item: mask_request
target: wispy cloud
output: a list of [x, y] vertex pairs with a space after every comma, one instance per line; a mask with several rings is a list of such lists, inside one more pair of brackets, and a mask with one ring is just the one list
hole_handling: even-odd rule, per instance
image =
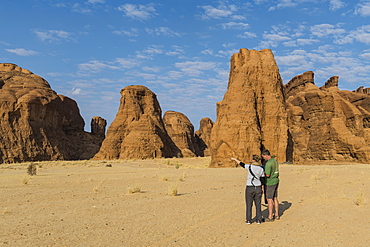
[[153, 45], [142, 51], [137, 51], [136, 54], [136, 58], [141, 59], [149, 59], [149, 60], [153, 59], [153, 56], [158, 54], [162, 54], [165, 53], [160, 46], [157, 46]]
[[129, 30], [117, 30], [113, 31], [114, 34], [119, 35], [124, 35], [132, 37], [138, 37], [139, 35], [139, 30], [136, 28], [132, 28]]
[[216, 63], [212, 62], [205, 62], [189, 61], [185, 61], [187, 62], [183, 62], [175, 63], [175, 66], [189, 76], [198, 76], [204, 72], [202, 71], [211, 70], [212, 70], [216, 68]]
[[339, 0], [330, 0], [329, 4], [329, 8], [331, 11], [335, 11], [346, 6], [345, 2], [343, 2]]
[[181, 37], [181, 34], [174, 31], [167, 27], [158, 27], [153, 29], [147, 28], [145, 30], [146, 32], [153, 35], [160, 36], [172, 37], [174, 36]]
[[355, 30], [351, 31], [350, 32], [348, 35], [336, 40], [335, 43], [339, 44], [343, 44], [352, 43], [355, 41], [366, 44], [370, 44], [370, 25], [366, 25], [364, 26], [359, 27]]
[[103, 70], [104, 69], [111, 69], [115, 70], [120, 69], [118, 66], [112, 65], [111, 64], [95, 60], [92, 60], [87, 63], [79, 64], [78, 67], [80, 72], [83, 73], [97, 73]]
[[356, 15], [360, 15], [365, 17], [370, 16], [370, 1], [365, 1], [365, 2], [357, 4], [356, 8], [355, 9], [355, 13]]
[[156, 10], [153, 4], [142, 5], [140, 4], [131, 4], [127, 3], [118, 7], [118, 10], [123, 12], [125, 16], [136, 20], [145, 21], [143, 20], [148, 20], [156, 15], [157, 15]]
[[338, 37], [339, 35], [343, 35], [346, 31], [345, 29], [341, 28], [338, 27], [331, 24], [318, 24], [320, 25], [315, 25], [310, 28], [311, 34], [320, 38], [327, 38], [331, 36]]
[[20, 56], [29, 56], [36, 55], [37, 53], [36, 51], [23, 49], [24, 48], [19, 48], [15, 49], [4, 49], [7, 51], [11, 53], [13, 53]]
[[43, 31], [35, 30], [34, 32], [41, 41], [46, 41], [52, 43], [60, 43], [63, 41], [68, 41], [66, 42], [75, 41], [75, 38], [73, 37], [73, 33], [60, 30], [51, 30]]
[[225, 23], [221, 24], [221, 25], [224, 30], [229, 29], [236, 29], [240, 30], [247, 29], [249, 28], [249, 24], [241, 22], [227, 22], [229, 23]]
[[89, 0], [85, 3], [94, 4], [100, 3], [104, 4], [105, 2], [105, 0]]
[[204, 10], [204, 14], [201, 15], [201, 18], [205, 20], [210, 19], [219, 19], [224, 18], [233, 17], [234, 12], [236, 12], [238, 8], [237, 7], [236, 5], [227, 5], [223, 3], [221, 3], [218, 7], [214, 7], [209, 5], [203, 6], [199, 6], [200, 8]]

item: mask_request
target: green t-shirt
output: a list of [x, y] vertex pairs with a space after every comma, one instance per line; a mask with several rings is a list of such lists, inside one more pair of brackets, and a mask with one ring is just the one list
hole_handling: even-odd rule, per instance
[[266, 185], [274, 185], [278, 183], [279, 183], [279, 166], [277, 160], [273, 158], [272, 158], [268, 160], [265, 165], [265, 173], [266, 175], [270, 175], [270, 177], [267, 177]]

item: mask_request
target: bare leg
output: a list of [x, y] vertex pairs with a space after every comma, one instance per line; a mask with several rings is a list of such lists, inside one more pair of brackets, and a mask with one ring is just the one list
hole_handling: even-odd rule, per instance
[[268, 218], [271, 219], [273, 218], [274, 200], [272, 199], [267, 199], [268, 205], [268, 210], [269, 214]]
[[279, 202], [277, 197], [274, 197], [273, 201], [274, 201], [273, 205], [274, 203], [275, 212], [275, 216], [279, 218]]

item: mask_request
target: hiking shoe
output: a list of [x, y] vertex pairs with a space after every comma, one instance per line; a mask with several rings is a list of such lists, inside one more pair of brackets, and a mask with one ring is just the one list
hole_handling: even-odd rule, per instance
[[251, 222], [252, 221], [248, 220], [247, 219], [246, 224], [250, 225], [248, 224], [251, 224]]
[[260, 220], [256, 220], [257, 225], [258, 224], [261, 224], [261, 221]]

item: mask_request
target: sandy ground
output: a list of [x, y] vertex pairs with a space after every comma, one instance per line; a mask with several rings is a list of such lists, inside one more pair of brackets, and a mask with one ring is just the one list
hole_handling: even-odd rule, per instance
[[[36, 176], [27, 176], [27, 163], [0, 166], [0, 246], [370, 246], [370, 185], [369, 181], [370, 165], [330, 165], [298, 166], [286, 164], [280, 164], [281, 181], [279, 192], [281, 219], [274, 222], [246, 225], [244, 194], [247, 172], [241, 168], [207, 168], [210, 158], [191, 158], [136, 161], [39, 162]], [[263, 204], [263, 215], [267, 217], [267, 206]], [[177, 189], [177, 196], [168, 195]], [[132, 193], [137, 188], [140, 192]]]

